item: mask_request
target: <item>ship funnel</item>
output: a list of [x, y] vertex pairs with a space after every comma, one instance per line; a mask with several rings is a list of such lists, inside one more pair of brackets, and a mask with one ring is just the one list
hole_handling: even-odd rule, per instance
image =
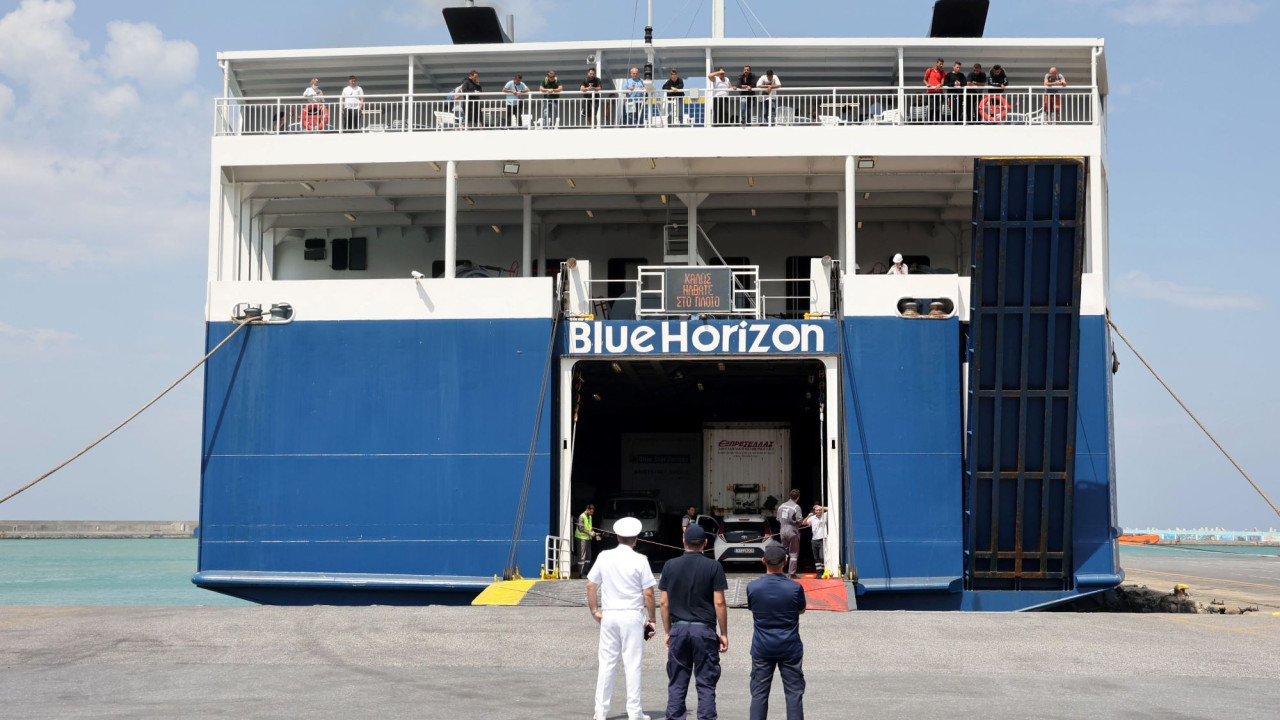
[[[491, 7], [477, 7], [469, 3], [466, 7], [444, 7], [442, 13], [453, 43], [458, 45], [467, 44], [485, 44], [508, 43], [513, 41], [504, 29], [496, 10]], [[514, 28], [514, 17], [509, 22], [510, 27]]]
[[979, 38], [983, 36], [990, 3], [989, 0], [939, 0], [934, 4], [931, 27], [928, 38]]

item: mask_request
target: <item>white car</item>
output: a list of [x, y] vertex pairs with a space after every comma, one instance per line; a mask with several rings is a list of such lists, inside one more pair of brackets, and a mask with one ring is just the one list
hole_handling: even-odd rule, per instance
[[759, 566], [766, 547], [779, 543], [773, 536], [765, 517], [761, 515], [727, 515], [720, 527], [715, 543], [715, 559], [723, 564], [736, 563], [747, 563]]
[[[657, 540], [661, 527], [661, 520], [664, 510], [662, 504], [653, 497], [637, 495], [635, 496], [617, 496], [606, 499], [596, 511], [596, 516], [600, 519], [595, 523], [595, 527], [606, 530], [611, 530], [614, 522], [624, 517], [634, 517], [641, 522], [642, 530], [639, 538], [643, 540]], [[655, 546], [641, 542], [636, 549], [645, 554], [652, 552]]]

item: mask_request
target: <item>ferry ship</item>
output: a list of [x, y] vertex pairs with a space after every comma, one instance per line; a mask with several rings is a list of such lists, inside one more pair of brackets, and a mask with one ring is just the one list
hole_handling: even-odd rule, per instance
[[[754, 452], [752, 429], [787, 432], [780, 488], [729, 480], [726, 490], [759, 506], [795, 487], [802, 501], [829, 507], [825, 570], [847, 581], [861, 608], [1015, 610], [1047, 607], [1120, 584], [1108, 300], [1107, 66], [1104, 40], [960, 37], [772, 39], [726, 38], [721, 3], [711, 38], [584, 42], [486, 42], [470, 44], [219, 53], [224, 93], [214, 100], [206, 337], [209, 350], [239, 329], [205, 367], [198, 586], [268, 604], [402, 604], [467, 602], [498, 575], [571, 575], [573, 521], [586, 504], [645, 492], [670, 513], [707, 489], [712, 429], [738, 427], [744, 452]], [[921, 78], [936, 61], [1002, 66], [1008, 85], [929, 89]], [[740, 87], [744, 66], [782, 87]], [[688, 81], [681, 97], [660, 89], [673, 73]], [[1052, 66], [1071, 84], [1049, 87], [1042, 80]], [[501, 92], [520, 73], [530, 93]], [[717, 92], [713, 76], [722, 67], [732, 87]], [[563, 92], [543, 92], [555, 70]], [[589, 70], [602, 84], [583, 93]], [[738, 507], [701, 507], [710, 516]]]

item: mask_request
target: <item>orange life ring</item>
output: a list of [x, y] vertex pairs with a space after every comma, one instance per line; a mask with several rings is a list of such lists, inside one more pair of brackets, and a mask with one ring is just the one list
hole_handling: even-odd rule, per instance
[[330, 116], [328, 107], [324, 104], [315, 103], [304, 105], [301, 111], [301, 125], [308, 131], [322, 130], [328, 125]]
[[996, 122], [1003, 121], [1007, 116], [1009, 109], [1009, 104], [1006, 98], [1000, 94], [991, 94], [984, 97], [979, 103], [979, 112], [983, 120], [990, 122]]

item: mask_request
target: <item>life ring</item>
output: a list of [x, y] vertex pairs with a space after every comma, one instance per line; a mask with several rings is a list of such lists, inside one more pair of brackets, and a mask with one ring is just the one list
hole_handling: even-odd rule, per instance
[[330, 116], [328, 106], [316, 103], [303, 106], [300, 120], [302, 127], [309, 131], [323, 130], [328, 124]]
[[997, 122], [1002, 121], [1007, 117], [1009, 109], [1009, 104], [1007, 100], [1003, 95], [997, 94], [987, 95], [979, 102], [979, 112], [983, 120], [990, 122]]

